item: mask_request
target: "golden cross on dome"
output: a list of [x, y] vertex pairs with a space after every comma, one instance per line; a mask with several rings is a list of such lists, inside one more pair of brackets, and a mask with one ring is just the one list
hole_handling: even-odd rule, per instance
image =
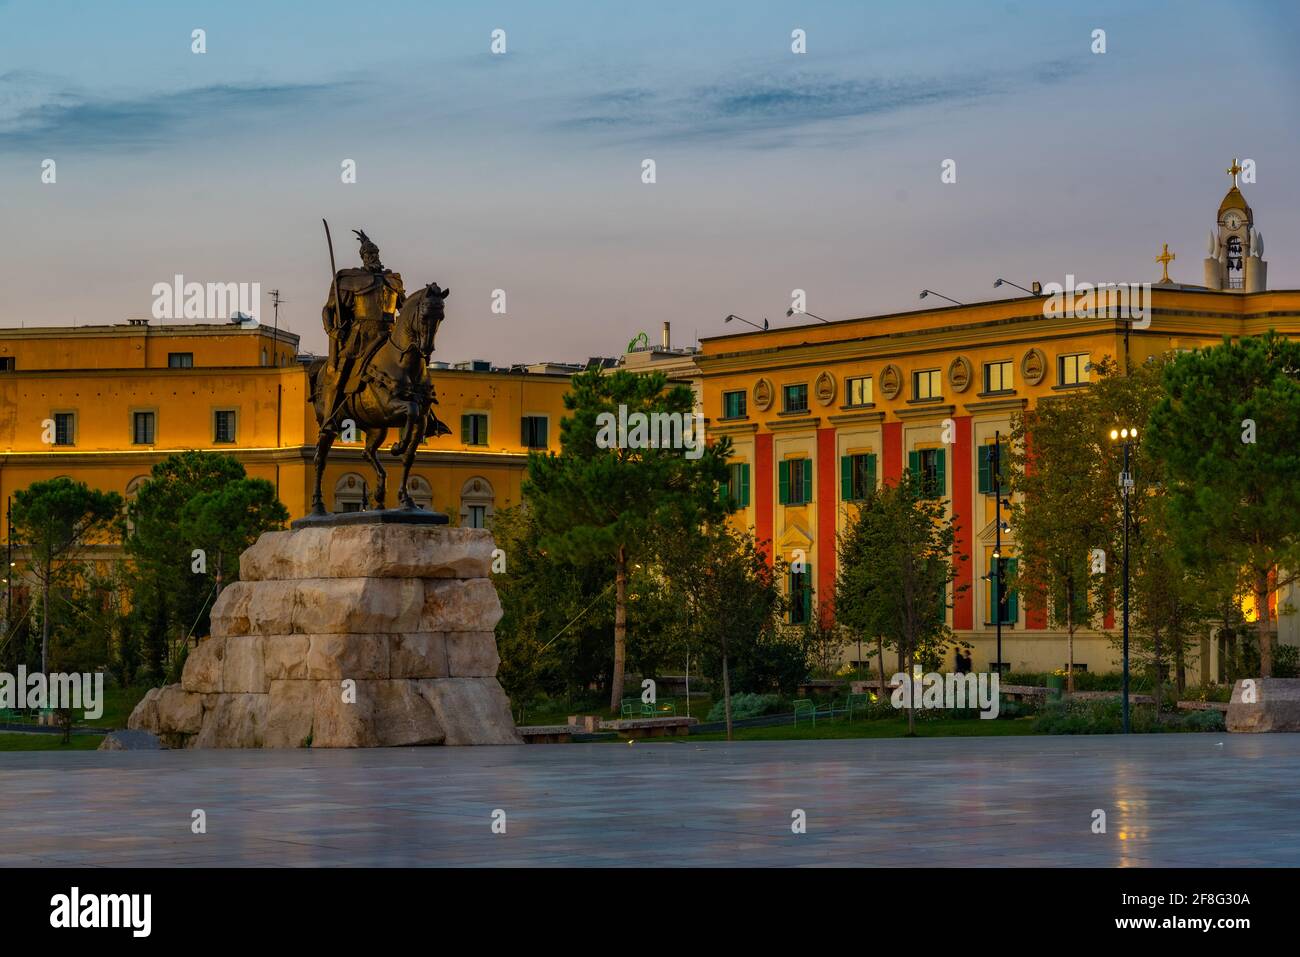
[[1233, 179], [1233, 188], [1238, 187], [1237, 179], [1237, 175], [1243, 171], [1243, 167], [1239, 165], [1238, 160], [1234, 158], [1231, 165], [1226, 171]]
[[1163, 276], [1161, 282], [1166, 283], [1171, 282], [1168, 272], [1168, 266], [1170, 262], [1176, 259], [1176, 254], [1170, 253], [1168, 249], [1168, 244], [1164, 242], [1162, 254], [1154, 260], [1163, 265]]

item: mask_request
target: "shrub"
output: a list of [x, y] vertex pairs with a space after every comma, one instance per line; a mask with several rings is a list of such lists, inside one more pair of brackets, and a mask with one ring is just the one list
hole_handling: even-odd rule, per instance
[[1300, 646], [1277, 644], [1274, 649], [1273, 676], [1281, 678], [1291, 678], [1300, 677]]
[[[1119, 697], [1096, 700], [1065, 699], [1061, 701], [1048, 701], [1034, 726], [1035, 733], [1058, 734], [1100, 734], [1123, 733], [1122, 703]], [[1225, 731], [1224, 717], [1219, 711], [1164, 712], [1157, 724], [1152, 706], [1133, 706], [1130, 711], [1131, 730], [1136, 733], [1213, 731]]]
[[[779, 709], [781, 701], [780, 696], [773, 694], [742, 693], [731, 696], [731, 709], [733, 721], [757, 717], [772, 713]], [[706, 721], [711, 722], [725, 721], [725, 699], [719, 698], [710, 709]]]

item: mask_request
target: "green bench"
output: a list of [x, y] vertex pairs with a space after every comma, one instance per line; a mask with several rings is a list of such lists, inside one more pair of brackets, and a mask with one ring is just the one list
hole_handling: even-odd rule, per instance
[[797, 726], [800, 715], [811, 717], [814, 727], [816, 720], [816, 707], [814, 702], [809, 699], [798, 699], [794, 701], [794, 725]]
[[851, 721], [853, 719], [854, 711], [866, 711], [870, 706], [872, 696], [868, 693], [852, 693], [847, 696], [845, 708], [847, 715], [847, 720]]
[[671, 699], [665, 699], [652, 703], [643, 701], [638, 697], [626, 697], [621, 700], [620, 716], [624, 718], [639, 718], [676, 717], [675, 701]]

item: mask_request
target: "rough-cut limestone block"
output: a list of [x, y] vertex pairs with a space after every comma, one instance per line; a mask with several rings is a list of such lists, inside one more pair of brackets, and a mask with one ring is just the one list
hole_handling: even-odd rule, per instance
[[418, 684], [420, 694], [432, 705], [433, 711], [445, 734], [444, 745], [458, 745], [523, 744], [522, 738], [515, 727], [506, 695], [495, 678], [438, 678], [421, 680]]
[[446, 635], [441, 633], [413, 633], [390, 636], [389, 673], [391, 679], [407, 679], [445, 677], [449, 676], [446, 646]]
[[264, 643], [263, 635], [231, 636], [225, 639], [222, 676], [222, 686], [225, 693], [243, 693], [266, 694], [269, 689], [263, 653]]
[[294, 627], [279, 633], [328, 634], [368, 634], [419, 631], [422, 606], [424, 602], [423, 582], [417, 579], [371, 578], [338, 578], [334, 579], [305, 579], [292, 583], [297, 589], [297, 607], [294, 619]]
[[307, 678], [312, 679], [385, 679], [389, 677], [389, 635], [341, 634], [314, 634], [309, 637], [309, 648], [306, 660]]
[[210, 630], [213, 637], [221, 637], [229, 635], [245, 635], [250, 633], [248, 617], [248, 606], [252, 596], [249, 582], [234, 582], [225, 587], [214, 603], [210, 615]]
[[444, 732], [428, 700], [419, 693], [418, 682], [411, 680], [385, 680], [358, 683], [361, 693], [372, 697], [372, 717], [375, 736], [380, 746], [412, 746], [441, 744], [444, 739]]
[[142, 730], [157, 733], [159, 729], [157, 700], [161, 692], [162, 688], [153, 688], [148, 690], [144, 696], [137, 704], [128, 718], [127, 725], [128, 730]]
[[324, 748], [377, 747], [379, 742], [374, 730], [372, 711], [375, 696], [364, 694], [359, 681], [354, 704], [343, 701], [342, 681], [322, 680], [313, 683], [316, 689], [313, 709], [312, 746]]
[[386, 524], [378, 523], [329, 527], [309, 527], [296, 530], [264, 533], [240, 558], [240, 577], [242, 581], [366, 577], [395, 578], [476, 578], [489, 576], [494, 542], [488, 530], [441, 526]]
[[[1238, 680], [1235, 684], [1226, 717], [1226, 729], [1231, 732], [1289, 732], [1300, 731], [1300, 679], [1288, 678], [1254, 678]], [[1246, 703], [1243, 699], [1246, 680], [1254, 681], [1254, 703]]]
[[183, 669], [181, 684], [186, 691], [204, 694], [215, 693], [223, 691], [222, 682], [223, 661], [226, 639], [222, 637], [211, 637], [200, 641], [196, 647], [189, 652]]
[[307, 659], [311, 637], [304, 635], [269, 635], [263, 637], [264, 667], [268, 681], [291, 679], [296, 680], [303, 680], [307, 678]]
[[171, 684], [160, 689], [156, 699], [157, 723], [159, 732], [166, 733], [193, 734], [199, 731], [202, 723], [204, 695], [185, 691], [180, 684]]
[[493, 631], [503, 613], [495, 588], [488, 578], [466, 580], [424, 580], [424, 607], [420, 627], [394, 630], [438, 632]]
[[445, 643], [449, 677], [495, 677], [500, 661], [493, 631], [484, 632], [450, 632], [445, 635]]
[[294, 748], [307, 746], [312, 734], [315, 696], [317, 692], [316, 682], [303, 680], [271, 680], [268, 698], [266, 726], [262, 744], [266, 748]]
[[187, 747], [200, 748], [261, 748], [263, 744], [270, 694], [222, 694], [205, 695], [205, 709], [201, 731], [185, 742]]
[[152, 732], [140, 730], [119, 730], [107, 733], [97, 750], [102, 751], [147, 750], [159, 750], [163, 746], [160, 738]]

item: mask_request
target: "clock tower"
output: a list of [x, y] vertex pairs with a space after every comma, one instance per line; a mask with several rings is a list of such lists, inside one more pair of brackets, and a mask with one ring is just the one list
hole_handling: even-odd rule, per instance
[[1242, 168], [1235, 159], [1226, 172], [1232, 177], [1232, 185], [1219, 206], [1216, 225], [1209, 233], [1208, 256], [1204, 262], [1205, 287], [1212, 289], [1239, 292], [1257, 292], [1265, 290], [1267, 265], [1263, 258], [1263, 239], [1254, 226], [1253, 213], [1237, 184], [1237, 178]]

